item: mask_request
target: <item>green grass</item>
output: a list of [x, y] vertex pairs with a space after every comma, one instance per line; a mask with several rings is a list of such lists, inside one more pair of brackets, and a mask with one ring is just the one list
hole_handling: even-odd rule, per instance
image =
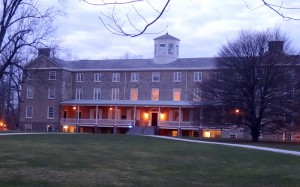
[[118, 135], [75, 134], [49, 134], [45, 135], [32, 135], [0, 136], [0, 186], [128, 186], [252, 186], [300, 186], [300, 157], [269, 152], [216, 145], [201, 144], [153, 138], [149, 137]]

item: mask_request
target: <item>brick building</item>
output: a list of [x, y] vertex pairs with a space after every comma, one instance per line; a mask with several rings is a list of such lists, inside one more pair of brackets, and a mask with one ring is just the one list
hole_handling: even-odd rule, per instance
[[199, 84], [203, 84], [214, 75], [217, 82], [219, 73], [214, 64], [214, 58], [178, 58], [180, 40], [168, 34], [154, 39], [154, 59], [148, 59], [87, 60], [65, 61], [50, 57], [50, 49], [40, 49], [38, 57], [25, 66], [19, 128], [23, 131], [58, 132], [115, 133], [132, 133], [155, 134], [174, 136], [226, 137], [237, 138], [246, 138], [250, 137], [242, 129], [235, 126], [239, 113], [234, 108], [226, 109], [209, 106], [207, 101], [202, 100]]

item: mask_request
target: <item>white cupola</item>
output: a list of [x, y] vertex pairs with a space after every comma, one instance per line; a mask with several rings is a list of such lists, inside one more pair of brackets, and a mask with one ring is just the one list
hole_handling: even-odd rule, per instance
[[158, 64], [166, 64], [177, 60], [178, 59], [179, 51], [179, 42], [180, 40], [175, 37], [172, 36], [167, 33], [166, 34], [161, 36], [154, 39], [154, 62]]

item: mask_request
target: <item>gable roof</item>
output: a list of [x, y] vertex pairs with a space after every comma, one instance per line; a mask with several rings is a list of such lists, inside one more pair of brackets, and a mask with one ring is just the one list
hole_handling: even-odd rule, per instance
[[167, 32], [166, 34], [156, 38], [153, 39], [156, 40], [161, 40], [168, 39], [181, 41], [179, 39], [173, 36], [168, 34]]
[[29, 68], [37, 68], [35, 69], [42, 68], [59, 68], [59, 69], [63, 68], [62, 64], [61, 63], [57, 63], [57, 61], [56, 61], [51, 58], [47, 57], [43, 55], [41, 55], [36, 58], [32, 60], [28, 63], [24, 65], [24, 69]]

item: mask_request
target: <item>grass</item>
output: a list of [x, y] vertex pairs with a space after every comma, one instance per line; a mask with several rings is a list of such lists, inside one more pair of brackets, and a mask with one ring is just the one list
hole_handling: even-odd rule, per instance
[[151, 138], [147, 137], [122, 135], [76, 134], [49, 134], [45, 135], [32, 135], [0, 136], [0, 186], [128, 186], [300, 186], [300, 157], [275, 153], [217, 145], [210, 145]]

